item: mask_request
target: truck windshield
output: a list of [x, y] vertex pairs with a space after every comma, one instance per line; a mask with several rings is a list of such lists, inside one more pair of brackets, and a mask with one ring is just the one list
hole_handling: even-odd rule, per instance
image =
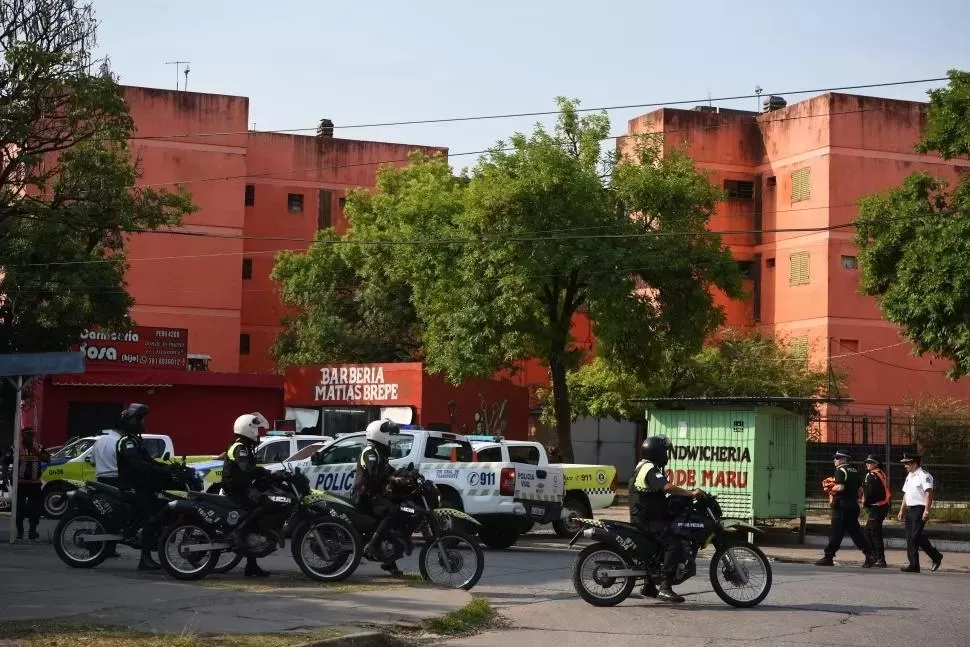
[[425, 450], [425, 458], [448, 461], [463, 462], [472, 462], [473, 449], [471, 445], [467, 440], [462, 440], [443, 438], [429, 437], [427, 443]]
[[72, 459], [82, 454], [95, 443], [94, 439], [86, 439], [77, 439], [64, 446], [52, 455], [52, 458], [57, 458]]

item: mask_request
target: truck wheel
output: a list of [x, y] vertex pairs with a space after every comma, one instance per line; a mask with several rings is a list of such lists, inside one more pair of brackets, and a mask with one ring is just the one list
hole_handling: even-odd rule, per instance
[[563, 503], [562, 510], [568, 515], [568, 519], [553, 521], [553, 528], [559, 538], [571, 538], [583, 527], [575, 520], [582, 518], [591, 518], [592, 513], [588, 504], [578, 497], [567, 497]]
[[491, 549], [498, 550], [506, 549], [515, 544], [519, 537], [519, 533], [516, 528], [514, 522], [486, 522], [479, 529], [478, 535], [481, 542]]

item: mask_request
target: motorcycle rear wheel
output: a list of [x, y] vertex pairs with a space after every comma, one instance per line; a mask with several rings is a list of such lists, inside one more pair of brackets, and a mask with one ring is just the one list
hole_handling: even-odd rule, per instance
[[172, 562], [173, 555], [181, 557], [180, 542], [176, 534], [180, 531], [192, 531], [196, 538], [191, 540], [191, 544], [204, 543], [215, 543], [213, 533], [202, 524], [190, 521], [184, 521], [172, 524], [164, 529], [158, 543], [158, 551], [159, 561], [166, 572], [174, 578], [183, 581], [192, 581], [203, 579], [213, 571], [219, 561], [221, 550], [203, 551], [193, 563], [194, 568], [181, 568]]
[[113, 542], [100, 541], [92, 544], [97, 546], [97, 551], [87, 559], [78, 559], [68, 553], [64, 543], [68, 539], [65, 535], [65, 530], [68, 525], [79, 520], [89, 520], [94, 522], [95, 528], [91, 534], [108, 534], [102, 522], [95, 515], [84, 512], [72, 511], [61, 517], [54, 531], [52, 541], [57, 556], [67, 565], [73, 568], [93, 568], [103, 563], [108, 556], [110, 547]]
[[[294, 560], [306, 576], [316, 581], [323, 582], [336, 582], [343, 581], [355, 572], [361, 561], [363, 550], [363, 542], [357, 530], [350, 525], [331, 519], [319, 519], [302, 524], [293, 535], [291, 543], [291, 550]], [[342, 544], [344, 540], [349, 540], [351, 547], [351, 554], [340, 563], [322, 568], [312, 567], [305, 557], [304, 550], [308, 550], [315, 554], [317, 546], [312, 529], [334, 531]]]
[[[213, 568], [212, 572], [218, 574], [225, 574], [232, 570], [242, 561], [243, 557], [241, 554], [225, 551], [220, 554], [218, 564]], [[225, 558], [231, 555], [227, 561]]]
[[[770, 563], [765, 555], [759, 548], [748, 542], [735, 542], [716, 551], [711, 561], [710, 572], [710, 579], [715, 592], [726, 604], [739, 608], [752, 608], [761, 603], [767, 596], [770, 591], [772, 583], [772, 571]], [[758, 563], [765, 572], [765, 580], [761, 592], [752, 599], [739, 599], [726, 590], [718, 575], [729, 569], [731, 565], [727, 555], [729, 551], [736, 560], [735, 552], [746, 553]], [[741, 575], [745, 578], [748, 574], [746, 568]], [[726, 579], [729, 574], [724, 574]]]
[[[622, 583], [620, 589], [615, 593], [608, 595], [598, 594], [588, 588], [583, 578], [583, 571], [589, 562], [594, 562], [593, 578], [599, 570], [605, 568], [618, 568], [629, 569], [634, 567], [613, 548], [603, 543], [596, 543], [588, 546], [580, 552], [574, 565], [572, 579], [575, 590], [587, 603], [599, 607], [608, 607], [615, 606], [628, 598], [635, 588], [637, 578], [629, 576], [609, 578], [609, 584]], [[609, 564], [601, 564], [597, 563], [605, 560]]]
[[[484, 569], [484, 553], [477, 540], [465, 532], [454, 529], [450, 529], [437, 536], [426, 540], [419, 553], [419, 570], [423, 579], [436, 585], [463, 590], [469, 590], [475, 586], [482, 576]], [[446, 584], [433, 577], [429, 566], [433, 565], [438, 566], [450, 572], [464, 558], [453, 549], [455, 543], [463, 543], [471, 547], [471, 553], [475, 562], [472, 575], [458, 584]], [[443, 550], [448, 563], [443, 565], [439, 548]]]

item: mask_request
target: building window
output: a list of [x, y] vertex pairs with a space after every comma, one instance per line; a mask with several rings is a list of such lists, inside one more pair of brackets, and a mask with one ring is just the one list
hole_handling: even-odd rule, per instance
[[239, 343], [239, 347], [240, 355], [248, 355], [250, 352], [250, 335], [245, 333], [240, 334]]
[[859, 353], [859, 340], [855, 339], [839, 339], [838, 342], [840, 346], [840, 352], [837, 354], [852, 353]]
[[249, 258], [245, 258], [242, 262], [242, 277], [244, 280], [248, 280], [252, 279], [253, 264], [253, 260]]
[[247, 184], [245, 187], [245, 206], [253, 206], [255, 202], [255, 186], [251, 184]]
[[342, 213], [345, 208], [346, 202], [346, 198], [339, 198], [338, 202], [338, 206]]
[[303, 212], [304, 206], [304, 198], [303, 194], [292, 194], [288, 194], [288, 210], [293, 213]]
[[737, 266], [739, 271], [745, 279], [753, 280], [754, 264], [752, 261], [737, 261]]
[[841, 267], [846, 270], [857, 270], [859, 266], [858, 261], [856, 256], [848, 255], [841, 255]]
[[318, 230], [328, 229], [332, 227], [332, 192], [328, 190], [320, 190], [318, 193], [318, 221], [317, 226]]
[[767, 176], [766, 184], [767, 188], [775, 188], [777, 184], [777, 181], [776, 176], [769, 176], [768, 178]]
[[809, 349], [808, 337], [796, 337], [789, 340], [788, 345], [789, 351], [794, 358], [804, 361], [808, 361]]
[[766, 267], [770, 268], [774, 268], [776, 265], [776, 259], [773, 257], [766, 259]]
[[754, 183], [750, 181], [730, 180], [724, 180], [723, 187], [728, 199], [745, 200], [751, 200], [754, 196]]
[[792, 184], [791, 189], [791, 202], [795, 202], [807, 200], [811, 197], [810, 178], [810, 168], [803, 168], [792, 172], [791, 177]]
[[790, 285], [792, 286], [809, 284], [810, 280], [809, 252], [798, 252], [790, 255]]

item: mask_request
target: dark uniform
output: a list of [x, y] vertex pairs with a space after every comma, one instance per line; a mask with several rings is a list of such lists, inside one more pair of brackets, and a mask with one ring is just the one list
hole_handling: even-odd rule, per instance
[[[386, 496], [386, 489], [394, 471], [389, 462], [389, 447], [369, 441], [362, 450], [357, 462], [355, 480], [351, 495], [356, 506], [366, 513], [382, 519], [365, 547], [364, 554], [372, 558], [382, 539], [392, 527], [400, 513], [399, 506]], [[382, 564], [384, 570], [399, 572], [394, 561]]]
[[34, 443], [34, 431], [32, 427], [22, 429], [22, 445], [19, 457], [19, 473], [14, 477], [18, 479], [17, 492], [18, 506], [16, 519], [17, 535], [18, 541], [23, 535], [23, 524], [25, 518], [29, 520], [29, 536], [31, 540], [38, 539], [37, 527], [39, 523], [41, 511], [42, 488], [41, 475], [41, 462], [49, 459], [48, 452]]
[[141, 558], [138, 566], [139, 570], [155, 570], [161, 567], [151, 558], [151, 552], [157, 541], [158, 531], [156, 516], [158, 505], [156, 494], [160, 489], [159, 484], [168, 474], [168, 466], [154, 460], [144, 444], [141, 435], [143, 428], [143, 418], [149, 412], [145, 405], [132, 404], [123, 413], [117, 427], [118, 431], [123, 434], [118, 440], [116, 445], [119, 489], [134, 491], [136, 520], [142, 527]]
[[865, 527], [865, 534], [871, 548], [873, 559], [869, 560], [866, 564], [879, 567], [886, 567], [885, 554], [885, 547], [883, 535], [883, 523], [890, 510], [890, 504], [892, 496], [887, 477], [881, 466], [880, 462], [873, 455], [869, 455], [865, 462], [875, 467], [868, 471], [863, 480], [863, 506], [868, 509], [869, 517]]
[[[870, 565], [874, 561], [871, 557], [871, 549], [861, 529], [859, 522], [860, 509], [858, 500], [861, 481], [859, 473], [855, 467], [846, 462], [837, 466], [833, 477], [835, 484], [845, 486], [841, 490], [832, 492], [831, 535], [823, 557], [815, 564], [822, 566], [832, 565], [834, 557], [847, 533], [853, 542], [866, 556], [866, 563]], [[843, 452], [837, 452], [835, 458], [850, 460], [850, 456]]]
[[632, 488], [629, 507], [631, 521], [644, 529], [657, 538], [664, 550], [662, 572], [665, 579], [664, 585], [669, 588], [674, 578], [678, 564], [682, 558], [682, 545], [674, 535], [670, 527], [671, 517], [667, 504], [667, 498], [663, 488], [669, 482], [661, 469], [648, 460], [643, 460], [637, 466], [631, 480]]
[[[236, 441], [228, 448], [224, 461], [222, 480], [222, 486], [229, 498], [239, 505], [249, 509], [250, 513], [232, 533], [233, 537], [237, 542], [241, 541], [248, 529], [257, 523], [266, 506], [261, 505], [264, 492], [273, 473], [258, 465], [255, 452], [257, 443], [238, 435]], [[245, 576], [267, 576], [270, 574], [258, 566], [256, 558], [248, 557]]]

